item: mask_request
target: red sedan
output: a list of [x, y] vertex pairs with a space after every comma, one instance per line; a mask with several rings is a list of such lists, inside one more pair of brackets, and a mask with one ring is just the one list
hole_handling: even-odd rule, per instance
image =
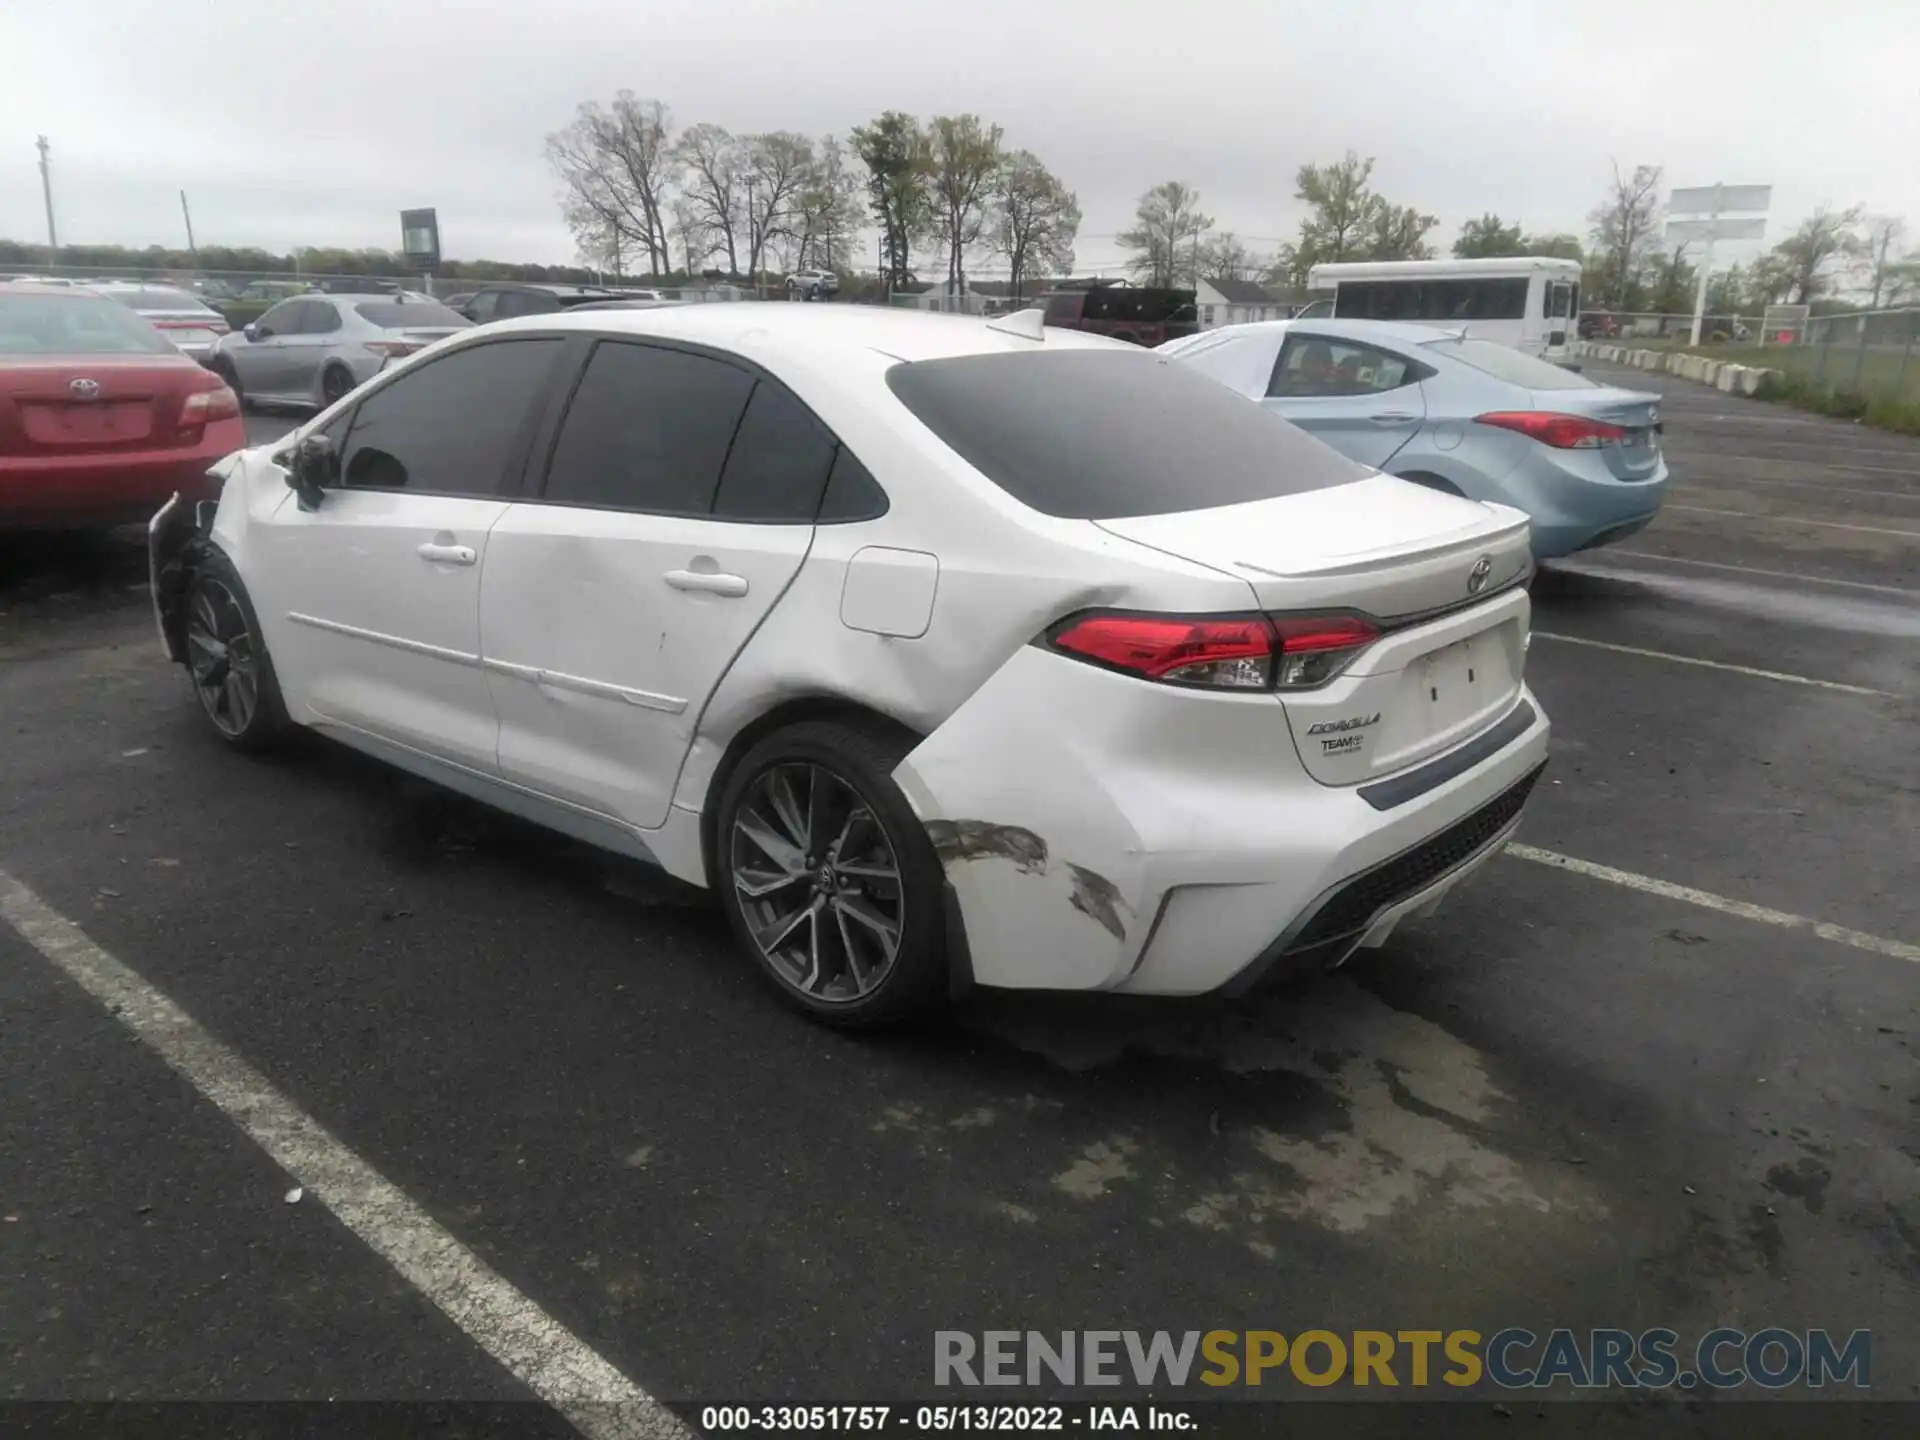
[[215, 461], [247, 444], [238, 401], [223, 381], [177, 349], [144, 318], [110, 300], [79, 289], [26, 284], [0, 287], [0, 528], [89, 528], [146, 520], [176, 491], [188, 499], [213, 498], [219, 487], [205, 472]]

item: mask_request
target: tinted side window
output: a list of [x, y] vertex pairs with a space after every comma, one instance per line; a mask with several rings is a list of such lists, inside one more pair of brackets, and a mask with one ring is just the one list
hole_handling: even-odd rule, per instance
[[322, 334], [340, 330], [343, 324], [337, 311], [332, 305], [318, 301], [302, 302], [300, 318], [300, 334]]
[[713, 507], [715, 517], [732, 520], [813, 523], [835, 456], [835, 441], [795, 396], [779, 383], [762, 378], [755, 387], [731, 444]]
[[597, 346], [571, 401], [553, 452], [543, 497], [549, 503], [617, 508], [658, 513], [706, 515], [710, 513], [723, 466], [756, 379], [730, 364], [696, 354], [639, 344], [603, 342]]
[[1284, 343], [1269, 384], [1267, 395], [1275, 397], [1336, 397], [1372, 394], [1396, 389], [1419, 378], [1417, 366], [1405, 359], [1370, 346], [1310, 335], [1292, 335]]
[[885, 493], [866, 468], [851, 451], [842, 444], [835, 458], [818, 515], [818, 523], [843, 523], [875, 519], [885, 514], [889, 503]]
[[1045, 324], [1068, 326], [1076, 324], [1080, 317], [1080, 296], [1071, 292], [1048, 296], [1045, 307]]
[[563, 342], [554, 339], [497, 342], [464, 348], [408, 373], [367, 398], [357, 408], [342, 457], [343, 483], [352, 488], [401, 489], [425, 493], [488, 497], [514, 493], [519, 476], [508, 473], [514, 445]]
[[482, 323], [495, 319], [499, 297], [498, 292], [487, 291], [477, 294], [464, 308], [466, 315], [476, 323]]

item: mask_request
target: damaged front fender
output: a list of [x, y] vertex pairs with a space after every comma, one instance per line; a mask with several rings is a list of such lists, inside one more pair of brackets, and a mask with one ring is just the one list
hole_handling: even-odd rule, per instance
[[174, 663], [185, 663], [185, 601], [199, 549], [206, 544], [218, 501], [203, 500], [189, 505], [177, 492], [149, 521], [149, 590], [162, 651]]

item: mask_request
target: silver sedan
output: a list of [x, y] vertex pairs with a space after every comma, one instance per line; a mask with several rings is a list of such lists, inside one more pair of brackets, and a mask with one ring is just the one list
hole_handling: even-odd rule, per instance
[[320, 408], [330, 405], [376, 373], [390, 360], [408, 355], [472, 325], [464, 316], [424, 296], [389, 294], [311, 294], [283, 300], [241, 331], [220, 339], [207, 362], [248, 403]]

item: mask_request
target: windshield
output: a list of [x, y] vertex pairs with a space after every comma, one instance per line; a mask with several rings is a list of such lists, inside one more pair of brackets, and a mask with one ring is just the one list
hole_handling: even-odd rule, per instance
[[355, 305], [354, 309], [360, 317], [383, 329], [435, 328], [467, 328], [471, 323], [465, 316], [436, 302], [429, 301], [422, 303], [365, 302]]
[[1033, 510], [1061, 518], [1110, 519], [1203, 509], [1330, 487], [1371, 473], [1281, 418], [1196, 371], [1161, 356], [1102, 350], [977, 355], [897, 365], [887, 373], [889, 387], [906, 408], [986, 477]]
[[150, 324], [124, 307], [94, 296], [11, 294], [0, 291], [0, 355], [36, 355], [59, 356], [128, 354], [177, 354], [175, 347]]
[[1428, 343], [1424, 348], [1449, 357], [1492, 376], [1532, 390], [1567, 390], [1599, 387], [1579, 374], [1492, 341], [1470, 338], [1461, 339], [1447, 338]]

